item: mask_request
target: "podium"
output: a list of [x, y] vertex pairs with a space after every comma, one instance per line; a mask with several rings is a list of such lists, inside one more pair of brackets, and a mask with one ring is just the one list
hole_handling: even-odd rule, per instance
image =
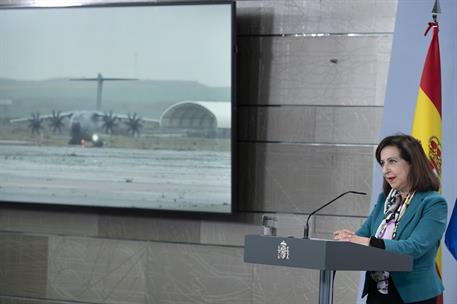
[[356, 271], [411, 271], [413, 267], [413, 257], [389, 252], [382, 249], [351, 243], [331, 240], [309, 239], [303, 239], [287, 237], [252, 235], [245, 235], [245, 242], [244, 261], [248, 263], [271, 265], [300, 268], [315, 269], [320, 269], [319, 294], [319, 304], [331, 304], [333, 300], [333, 283], [335, 270]]

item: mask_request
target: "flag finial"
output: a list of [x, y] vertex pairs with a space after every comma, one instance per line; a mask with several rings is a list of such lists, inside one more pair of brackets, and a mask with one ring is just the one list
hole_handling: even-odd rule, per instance
[[435, 0], [435, 1], [432, 12], [432, 17], [435, 23], [436, 21], [437, 23], [437, 18], [438, 14], [441, 14], [441, 10], [439, 2], [439, 0]]

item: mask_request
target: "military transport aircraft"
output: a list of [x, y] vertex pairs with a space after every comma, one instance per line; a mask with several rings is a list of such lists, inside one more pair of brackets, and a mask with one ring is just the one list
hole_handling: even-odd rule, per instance
[[32, 113], [31, 117], [26, 117], [9, 120], [12, 123], [28, 121], [32, 134], [39, 134], [44, 128], [44, 121], [49, 122], [49, 127], [52, 131], [61, 133], [64, 126], [68, 125], [70, 133], [70, 139], [68, 144], [75, 145], [82, 145], [90, 143], [94, 146], [99, 147], [103, 146], [103, 142], [99, 132], [103, 130], [106, 133], [113, 133], [113, 129], [117, 127], [119, 122], [124, 122], [127, 129], [127, 133], [133, 136], [140, 134], [144, 122], [151, 122], [158, 125], [158, 120], [154, 119], [140, 117], [136, 113], [124, 115], [125, 114], [115, 114], [111, 111], [106, 113], [99, 111], [71, 111], [67, 112], [54, 111], [50, 114], [42, 115], [38, 113]]
[[44, 127], [44, 121], [49, 122], [49, 126], [52, 131], [61, 133], [63, 126], [68, 125], [70, 132], [70, 137], [69, 144], [73, 145], [90, 143], [94, 146], [99, 147], [103, 146], [103, 141], [98, 133], [101, 129], [106, 133], [113, 133], [113, 129], [118, 126], [118, 122], [123, 121], [127, 128], [127, 133], [133, 136], [140, 134], [144, 122], [151, 122], [159, 126], [159, 119], [143, 118], [134, 113], [124, 114], [117, 114], [110, 111], [105, 113], [101, 111], [103, 82], [106, 81], [127, 81], [138, 80], [134, 78], [106, 78], [99, 72], [96, 78], [80, 78], [68, 79], [71, 81], [97, 81], [97, 89], [96, 110], [80, 110], [64, 112], [58, 111], [53, 111], [50, 114], [42, 115], [36, 112], [31, 114], [31, 117], [25, 117], [9, 120], [13, 123], [28, 121], [28, 126], [34, 135], [40, 133]]

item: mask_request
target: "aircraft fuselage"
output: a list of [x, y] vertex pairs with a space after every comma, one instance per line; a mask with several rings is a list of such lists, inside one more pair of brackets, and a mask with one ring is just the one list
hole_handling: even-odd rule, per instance
[[103, 142], [99, 139], [98, 135], [99, 125], [99, 118], [103, 116], [103, 113], [95, 111], [75, 111], [69, 116], [70, 122], [70, 139], [69, 144], [76, 145], [81, 145], [87, 143], [91, 143], [95, 146], [102, 146]]

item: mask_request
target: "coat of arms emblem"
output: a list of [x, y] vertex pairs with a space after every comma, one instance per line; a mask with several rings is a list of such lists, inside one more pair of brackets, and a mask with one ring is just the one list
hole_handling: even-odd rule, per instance
[[277, 250], [277, 259], [280, 260], [284, 260], [289, 259], [289, 247], [285, 241], [283, 241], [278, 245]]

